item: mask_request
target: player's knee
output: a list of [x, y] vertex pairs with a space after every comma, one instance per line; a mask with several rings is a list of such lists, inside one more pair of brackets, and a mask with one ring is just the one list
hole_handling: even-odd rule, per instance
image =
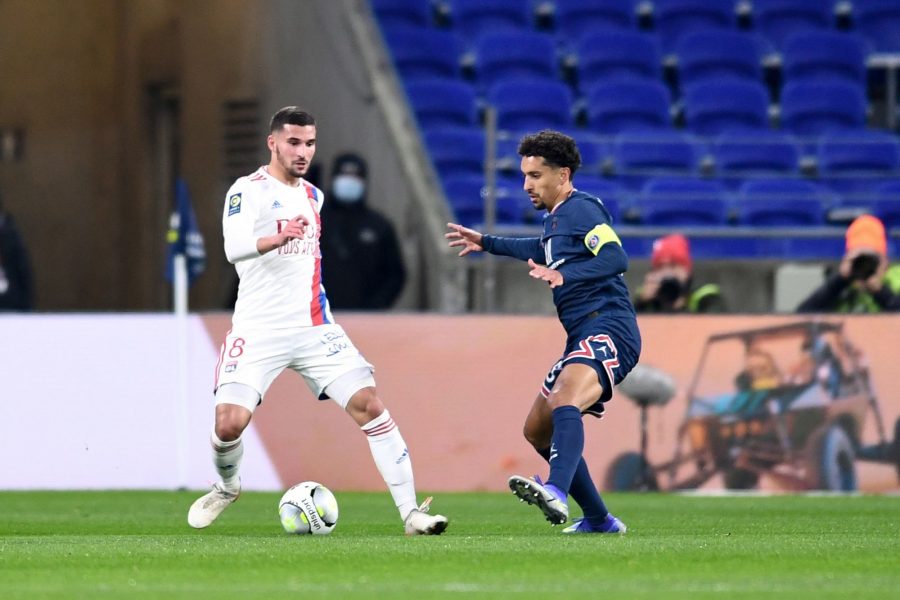
[[369, 420], [377, 418], [384, 412], [385, 408], [381, 400], [377, 395], [374, 387], [366, 387], [359, 390], [351, 397], [349, 405], [352, 411], [365, 416]]
[[236, 440], [242, 433], [248, 424], [250, 419], [250, 413], [245, 408], [237, 406], [228, 406], [220, 405], [217, 409], [216, 413], [215, 432], [217, 437], [224, 442]]
[[556, 409], [563, 406], [568, 406], [576, 404], [572, 400], [571, 395], [560, 393], [554, 390], [550, 394], [547, 399], [547, 404], [551, 412]]

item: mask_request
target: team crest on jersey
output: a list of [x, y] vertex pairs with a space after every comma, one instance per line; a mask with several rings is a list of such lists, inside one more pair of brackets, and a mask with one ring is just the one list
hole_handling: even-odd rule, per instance
[[241, 207], [242, 197], [242, 193], [237, 193], [230, 196], [228, 200], [228, 216], [240, 213]]

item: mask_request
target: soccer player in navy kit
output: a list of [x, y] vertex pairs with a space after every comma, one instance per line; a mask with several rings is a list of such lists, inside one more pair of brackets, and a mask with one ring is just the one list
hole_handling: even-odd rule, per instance
[[568, 522], [568, 495], [579, 504], [585, 516], [563, 530], [567, 533], [625, 533], [626, 525], [609, 513], [593, 481], [583, 456], [584, 439], [583, 414], [601, 416], [615, 384], [619, 383], [638, 361], [641, 345], [635, 314], [623, 276], [629, 261], [611, 224], [611, 217], [599, 199], [574, 188], [572, 179], [581, 162], [576, 142], [562, 133], [546, 130], [523, 138], [518, 148], [525, 188], [536, 210], [547, 210], [540, 238], [509, 238], [487, 235], [451, 222], [446, 236], [451, 247], [461, 247], [460, 257], [478, 250], [528, 261], [531, 276], [549, 283], [558, 315], [567, 333], [566, 347], [559, 361], [550, 370], [523, 426], [525, 437], [550, 464], [550, 474], [545, 484], [538, 478], [510, 477], [509, 487], [522, 500], [539, 507], [552, 525]]

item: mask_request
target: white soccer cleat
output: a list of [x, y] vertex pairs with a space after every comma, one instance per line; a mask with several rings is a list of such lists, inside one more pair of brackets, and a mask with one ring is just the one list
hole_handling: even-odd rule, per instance
[[405, 531], [406, 535], [439, 535], [448, 527], [448, 519], [442, 515], [431, 515], [427, 514], [429, 510], [432, 497], [428, 497], [424, 501], [418, 508], [411, 511], [405, 521]]
[[188, 522], [191, 527], [200, 529], [205, 528], [212, 524], [225, 509], [231, 504], [236, 501], [240, 494], [240, 491], [233, 493], [225, 490], [216, 482], [210, 492], [199, 498], [194, 502], [189, 510], [188, 517]]

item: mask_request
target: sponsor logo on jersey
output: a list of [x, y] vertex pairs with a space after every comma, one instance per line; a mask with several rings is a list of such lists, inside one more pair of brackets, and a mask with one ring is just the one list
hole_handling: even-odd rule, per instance
[[272, 209], [282, 208], [282, 206], [280, 202], [277, 199], [272, 203], [271, 208]]
[[240, 213], [241, 207], [242, 197], [242, 193], [237, 193], [230, 196], [228, 200], [228, 216]]
[[230, 373], [234, 372], [237, 368], [238, 363], [235, 360], [234, 362], [230, 362], [226, 363], [224, 368], [224, 372], [229, 373]]

